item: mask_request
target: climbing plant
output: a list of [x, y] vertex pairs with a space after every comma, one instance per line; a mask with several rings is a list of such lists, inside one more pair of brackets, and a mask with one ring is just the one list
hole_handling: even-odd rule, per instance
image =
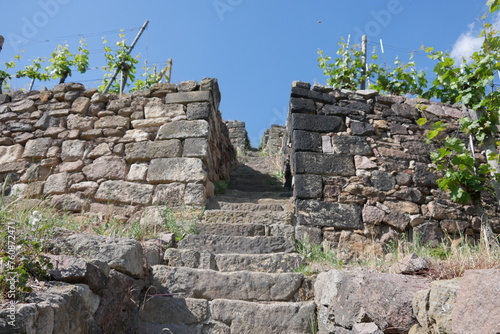
[[49, 60], [50, 65], [45, 69], [48, 73], [49, 77], [53, 79], [60, 79], [59, 83], [64, 83], [67, 77], [72, 75], [72, 68], [75, 66], [79, 73], [84, 73], [87, 71], [89, 64], [89, 50], [86, 48], [85, 39], [81, 39], [78, 49], [78, 53], [74, 55], [70, 52], [67, 44], [63, 46], [62, 45], [58, 45], [52, 54]]
[[44, 62], [43, 58], [38, 57], [38, 58], [33, 59], [31, 64], [24, 67], [25, 68], [16, 72], [16, 77], [19, 78], [25, 77], [42, 81], [46, 81], [50, 79], [49, 75], [47, 73], [41, 72], [40, 71]]

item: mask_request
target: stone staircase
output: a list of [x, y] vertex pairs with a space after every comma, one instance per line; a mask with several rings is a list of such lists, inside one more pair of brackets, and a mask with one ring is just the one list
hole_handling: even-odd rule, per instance
[[[153, 266], [153, 282], [158, 294], [168, 295], [155, 297], [157, 304], [176, 303], [175, 307], [163, 307], [165, 315], [162, 320], [157, 319], [156, 325], [149, 320], [144, 333], [159, 333], [167, 327], [172, 333], [311, 333], [311, 323], [315, 318], [316, 306], [311, 300], [311, 282], [301, 274], [294, 271], [305, 261], [296, 251], [296, 246], [293, 240], [294, 228], [291, 195], [272, 174], [275, 170], [272, 157], [262, 157], [256, 152], [251, 152], [247, 156], [241, 157], [239, 167], [232, 172], [232, 181], [225, 194], [214, 197], [209, 203], [200, 227], [201, 233], [189, 235], [179, 242], [177, 248], [168, 249], [165, 256], [168, 265]], [[157, 314], [161, 306], [155, 305]], [[174, 317], [172, 309], [178, 313]], [[144, 311], [142, 316], [149, 317]]]

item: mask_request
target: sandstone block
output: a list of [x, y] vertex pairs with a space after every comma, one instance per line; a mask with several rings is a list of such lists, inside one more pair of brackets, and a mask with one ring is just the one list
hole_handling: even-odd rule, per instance
[[175, 139], [193, 138], [202, 137], [208, 137], [210, 129], [208, 122], [204, 120], [197, 120], [189, 121], [180, 121], [168, 123], [161, 126], [159, 130], [157, 135], [156, 140]]
[[86, 141], [74, 140], [65, 140], [67, 141], [63, 141], [62, 145], [61, 158], [64, 161], [73, 161], [82, 160], [86, 145]]
[[157, 141], [156, 142], [148, 141], [143, 141], [134, 143], [130, 143], [125, 145], [125, 154], [127, 162], [132, 163], [140, 161], [149, 161], [154, 159], [163, 158], [169, 158], [180, 157], [182, 149], [181, 141], [176, 139], [171, 140]]
[[73, 101], [72, 106], [70, 112], [79, 114], [86, 115], [89, 109], [90, 105], [90, 99], [82, 96], [77, 98]]
[[24, 151], [24, 149], [22, 145], [16, 144], [18, 145], [8, 146], [0, 146], [0, 165], [2, 164], [14, 162], [21, 159], [23, 155]]
[[70, 175], [66, 172], [62, 172], [64, 173], [53, 174], [48, 177], [45, 183], [43, 193], [47, 195], [60, 194], [66, 193], [68, 189], [70, 180]]
[[162, 205], [167, 205], [171, 206], [179, 205], [183, 203], [186, 185], [183, 183], [172, 183], [168, 184], [160, 184], [156, 186], [153, 198], [153, 204]]
[[186, 205], [197, 205], [204, 206], [206, 203], [206, 193], [205, 186], [201, 184], [188, 183], [186, 186], [185, 193], [183, 201]]
[[29, 140], [26, 144], [24, 152], [22, 157], [26, 159], [40, 159], [45, 158], [48, 150], [52, 142], [51, 138], [39, 138], [37, 139]]
[[310, 225], [318, 227], [332, 227], [354, 229], [358, 229], [363, 228], [361, 217], [361, 208], [356, 204], [346, 204], [340, 203], [324, 202], [313, 200], [298, 200], [297, 205], [298, 223], [301, 225]]
[[128, 167], [126, 163], [122, 158], [115, 156], [103, 156], [93, 161], [93, 164], [88, 165], [83, 168], [83, 172], [86, 176], [88, 180], [93, 181], [103, 178], [112, 180], [121, 179], [125, 179], [128, 171]]
[[94, 127], [97, 129], [111, 128], [115, 129], [118, 128], [129, 129], [130, 123], [130, 119], [125, 117], [119, 116], [106, 116], [99, 119], [99, 120], [95, 122]]
[[18, 114], [35, 111], [37, 109], [35, 105], [34, 101], [27, 99], [23, 99], [23, 100], [16, 102], [12, 103], [10, 106], [11, 111]]
[[209, 155], [209, 151], [208, 142], [206, 138], [188, 138], [184, 140], [183, 151], [183, 157], [202, 158], [207, 158]]
[[71, 130], [73, 129], [77, 129], [83, 131], [89, 130], [93, 129], [94, 125], [94, 118], [90, 117], [84, 117], [77, 114], [72, 114], [67, 117], [67, 128]]
[[183, 324], [187, 325], [201, 323], [208, 319], [208, 300], [198, 299], [157, 296], [155, 297], [149, 298], [139, 312], [139, 318], [144, 322], [156, 324]]
[[211, 111], [211, 107], [209, 103], [204, 102], [202, 103], [192, 103], [188, 104], [187, 108], [187, 112], [186, 112], [188, 121], [189, 120], [207, 120], [210, 116]]
[[176, 103], [185, 104], [196, 102], [211, 102], [211, 93], [208, 91], [197, 91], [195, 92], [186, 92], [170, 93], [166, 95], [165, 100], [166, 104]]
[[128, 181], [145, 181], [148, 167], [148, 164], [137, 163], [130, 165], [130, 169], [126, 179]]
[[145, 119], [159, 118], [164, 117], [168, 117], [173, 118], [177, 116], [185, 115], [185, 107], [181, 104], [167, 104], [151, 102], [145, 106], [144, 111]]

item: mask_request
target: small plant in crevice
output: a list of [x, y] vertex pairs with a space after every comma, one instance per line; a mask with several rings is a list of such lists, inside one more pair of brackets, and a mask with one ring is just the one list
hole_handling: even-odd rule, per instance
[[[344, 265], [343, 261], [339, 258], [334, 250], [326, 248], [326, 249], [321, 245], [312, 243], [307, 236], [301, 240], [296, 241], [297, 245], [297, 249], [298, 253], [304, 257], [308, 264], [318, 263], [328, 265], [335, 267], [341, 267]], [[311, 270], [311, 268], [307, 266], [301, 268], [305, 271]]]
[[231, 182], [230, 180], [223, 180], [215, 182], [214, 181], [215, 193], [216, 195], [220, 195], [225, 194]]
[[204, 212], [194, 207], [187, 207], [184, 205], [178, 208], [174, 208], [167, 206], [161, 210], [161, 215], [163, 226], [162, 226], [165, 230], [174, 234], [176, 241], [180, 241], [186, 236], [190, 234], [199, 234], [200, 230], [199, 223]]

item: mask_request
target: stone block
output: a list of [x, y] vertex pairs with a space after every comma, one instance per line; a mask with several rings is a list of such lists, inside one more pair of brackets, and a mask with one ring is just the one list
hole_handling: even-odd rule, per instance
[[355, 170], [353, 158], [352, 156], [338, 155], [330, 155], [305, 152], [297, 152], [294, 157], [294, 166], [296, 174], [315, 174], [322, 175], [345, 176], [351, 176], [355, 175]]
[[321, 175], [305, 174], [297, 174], [294, 178], [294, 197], [302, 199], [311, 199], [313, 198], [318, 199], [322, 198], [323, 192], [323, 184]]
[[172, 140], [156, 141], [155, 142], [149, 141], [143, 141], [134, 143], [130, 143], [125, 145], [125, 158], [127, 162], [132, 163], [140, 161], [149, 161], [153, 159], [162, 158], [167, 158], [180, 157], [182, 149], [181, 141], [176, 139], [170, 139]]
[[69, 185], [70, 179], [70, 175], [66, 172], [62, 172], [64, 173], [53, 174], [48, 177], [45, 183], [43, 193], [46, 195], [63, 194], [67, 192]]
[[22, 156], [23, 158], [32, 160], [33, 159], [38, 160], [46, 157], [47, 152], [50, 147], [52, 142], [51, 138], [40, 138], [36, 139], [30, 140], [26, 143], [24, 152]]
[[21, 160], [21, 161], [8, 162], [4, 163], [0, 163], [0, 174], [5, 173], [14, 172], [19, 174], [26, 170], [30, 165], [30, 162]]
[[437, 187], [437, 180], [438, 178], [436, 174], [435, 174], [428, 168], [426, 164], [422, 163], [416, 163], [414, 173], [413, 180], [416, 185], [422, 187]]
[[291, 128], [294, 130], [303, 130], [315, 132], [322, 132], [326, 133], [331, 132], [340, 132], [345, 130], [345, 125], [341, 117], [334, 116], [328, 116], [312, 114], [291, 114]]
[[62, 194], [58, 195], [53, 195], [50, 202], [51, 206], [60, 210], [64, 210], [65, 211], [78, 213], [83, 211], [87, 211], [89, 207], [89, 202], [83, 198], [82, 194]]
[[178, 103], [185, 104], [197, 102], [211, 102], [211, 95], [210, 91], [197, 91], [195, 92], [186, 92], [170, 93], [166, 95], [165, 100], [165, 104]]
[[140, 309], [139, 314], [140, 319], [145, 322], [155, 324], [165, 324], [188, 325], [202, 323], [208, 319], [208, 300], [174, 297], [157, 296], [148, 299]]
[[203, 206], [206, 204], [206, 200], [207, 196], [206, 193], [205, 186], [201, 184], [187, 183], [186, 188], [184, 196], [184, 200], [183, 200], [186, 205], [190, 205]]
[[320, 133], [316, 132], [307, 131], [299, 130], [294, 130], [292, 134], [293, 137], [292, 142], [293, 147], [292, 148], [296, 151], [322, 152], [322, 139]]
[[48, 273], [52, 279], [73, 284], [80, 283], [88, 285], [91, 290], [96, 293], [102, 290], [105, 285], [106, 278], [99, 268], [88, 262], [79, 258], [67, 255], [48, 255], [49, 260], [52, 264], [52, 268], [48, 270]]
[[86, 115], [89, 109], [90, 105], [90, 99], [82, 96], [77, 98], [73, 102], [70, 111], [72, 113]]
[[188, 138], [184, 140], [183, 153], [183, 157], [203, 158], [207, 158], [209, 155], [209, 151], [208, 140], [205, 138]]
[[153, 183], [187, 182], [202, 182], [206, 181], [207, 175], [203, 165], [202, 160], [194, 158], [161, 158], [152, 160], [147, 175], [148, 182]]
[[23, 100], [16, 102], [12, 103], [10, 106], [11, 111], [15, 113], [21, 114], [23, 113], [35, 111], [37, 109], [35, 105], [34, 101], [33, 101], [29, 99], [23, 99]]
[[21, 122], [12, 122], [7, 124], [7, 130], [11, 132], [32, 132], [35, 130], [34, 129], [33, 125], [27, 123]]
[[378, 171], [373, 171], [370, 179], [373, 186], [378, 189], [382, 191], [387, 191], [392, 190], [395, 186], [396, 184], [395, 177], [390, 174], [390, 173], [382, 171], [376, 170]]
[[129, 129], [130, 123], [130, 119], [122, 116], [106, 116], [101, 118], [95, 122], [94, 127], [97, 129], [111, 128], [115, 129], [118, 128]]
[[98, 180], [103, 178], [112, 180], [121, 179], [125, 179], [128, 172], [128, 167], [126, 163], [122, 158], [115, 156], [102, 156], [83, 168], [83, 172], [87, 178], [87, 180], [94, 181]]
[[185, 115], [185, 109], [184, 105], [180, 104], [167, 104], [151, 102], [145, 106], [144, 111], [145, 119], [159, 118], [164, 117], [168, 117], [173, 118], [177, 116]]
[[319, 227], [331, 227], [353, 229], [362, 229], [363, 225], [361, 217], [361, 210], [358, 204], [350, 204], [325, 202], [314, 200], [298, 200], [296, 209], [299, 225], [305, 225]]
[[67, 140], [62, 142], [61, 159], [64, 161], [73, 161], [82, 160], [83, 158], [84, 153], [86, 145], [86, 141], [74, 140]]
[[142, 163], [135, 163], [130, 166], [130, 169], [126, 179], [128, 181], [145, 181], [146, 179], [147, 172], [148, 168], [148, 164]]
[[71, 130], [73, 129], [77, 129], [83, 131], [89, 130], [93, 129], [95, 119], [92, 117], [84, 117], [80, 115], [76, 114], [72, 114], [67, 117], [67, 128]]
[[180, 183], [176, 182], [177, 183], [164, 184], [160, 184], [156, 186], [153, 197], [153, 205], [167, 205], [174, 206], [183, 204], [185, 192], [186, 185], [184, 183]]
[[292, 89], [291, 94], [292, 98], [301, 98], [312, 99], [313, 101], [320, 102], [328, 104], [332, 104], [336, 103], [336, 98], [331, 94], [318, 92], [316, 91], [311, 91], [311, 90], [298, 87], [292, 87]]
[[197, 120], [189, 121], [180, 121], [168, 123], [161, 126], [159, 130], [157, 135], [156, 140], [175, 139], [193, 138], [202, 137], [208, 137], [210, 129], [208, 122], [203, 120]]
[[375, 134], [375, 128], [371, 124], [364, 122], [352, 122], [350, 126], [351, 133], [354, 135], [359, 136], [370, 136]]
[[152, 200], [154, 185], [134, 183], [125, 181], [105, 181], [100, 185], [98, 190], [95, 195], [95, 199], [102, 202], [114, 202], [123, 204], [142, 205], [149, 205]]
[[290, 104], [289, 109], [291, 113], [303, 113], [312, 114], [316, 112], [316, 107], [314, 102], [312, 99], [298, 98], [291, 98], [290, 100]]
[[187, 107], [187, 119], [190, 120], [208, 120], [210, 116], [211, 112], [211, 107], [210, 103], [202, 102], [204, 103], [190, 103]]
[[106, 143], [102, 143], [98, 145], [91, 151], [86, 155], [86, 158], [91, 159], [95, 159], [103, 156], [107, 156], [112, 155], [112, 152], [110, 148], [110, 144]]
[[333, 150], [335, 154], [358, 155], [370, 156], [373, 155], [373, 152], [365, 138], [361, 137], [351, 136], [332, 136], [331, 141], [332, 139], [332, 144]]

